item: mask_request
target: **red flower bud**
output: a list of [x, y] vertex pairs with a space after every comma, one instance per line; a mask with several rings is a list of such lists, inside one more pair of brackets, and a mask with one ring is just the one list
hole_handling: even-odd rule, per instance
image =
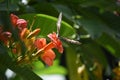
[[22, 30], [27, 27], [27, 21], [23, 19], [18, 19], [16, 25], [17, 25], [19, 30]]
[[10, 17], [12, 24], [14, 27], [17, 25], [17, 20], [19, 19], [16, 15], [12, 14], [11, 13]]
[[0, 40], [4, 42], [6, 45], [7, 43], [10, 38], [11, 38], [12, 34], [9, 32], [4, 32], [1, 26], [0, 28]]
[[18, 27], [18, 28], [20, 31], [27, 27], [27, 21], [23, 19], [19, 19], [19, 17], [13, 14], [11, 14], [10, 17], [12, 24], [14, 27]]

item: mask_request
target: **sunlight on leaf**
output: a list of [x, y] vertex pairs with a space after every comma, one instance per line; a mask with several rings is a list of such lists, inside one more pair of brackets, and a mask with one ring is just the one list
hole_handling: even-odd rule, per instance
[[[29, 21], [30, 25], [29, 23], [30, 26], [32, 22], [34, 17], [35, 17], [35, 23], [33, 25], [33, 29], [37, 27], [39, 27], [41, 30], [40, 35], [45, 36], [49, 33], [54, 32], [52, 31], [56, 32], [57, 30], [57, 25], [56, 27], [57, 19], [57, 18], [43, 14], [27, 14], [19, 16]], [[67, 38], [72, 38], [72, 35], [76, 34], [75, 33], [75, 31], [72, 27], [72, 26], [67, 23], [63, 21], [62, 21], [60, 33], [60, 36], [69, 37]]]

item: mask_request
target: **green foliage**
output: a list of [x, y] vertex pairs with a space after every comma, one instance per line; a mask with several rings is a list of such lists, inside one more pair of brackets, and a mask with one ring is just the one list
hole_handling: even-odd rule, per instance
[[97, 40], [99, 44], [100, 42], [100, 45], [107, 49], [110, 53], [116, 57], [118, 57], [119, 59], [120, 55], [119, 53], [120, 47], [120, 45], [118, 41], [117, 41], [112, 37], [106, 34], [104, 34], [98, 39]]
[[[119, 25], [120, 17], [120, 10], [119, 5], [120, 7], [120, 1], [110, 0], [58, 0], [28, 0], [28, 4], [24, 5], [18, 1], [10, 0], [0, 0], [0, 12], [6, 11], [7, 12], [13, 12], [17, 14], [22, 18], [26, 19], [29, 23], [28, 28], [32, 24], [33, 20], [34, 22], [32, 29], [38, 28], [37, 27], [41, 29], [40, 36], [38, 37], [46, 37], [48, 33], [52, 32], [56, 32], [56, 26], [57, 18], [56, 18], [61, 11], [63, 14], [63, 19], [60, 31], [60, 36], [80, 41], [83, 44], [79, 45], [76, 45], [71, 42], [66, 43], [63, 41], [65, 45], [65, 52], [63, 52], [67, 55], [65, 56], [68, 69], [69, 79], [71, 80], [87, 80], [91, 79], [92, 80], [96, 80], [96, 78], [100, 80], [104, 79], [105, 78], [101, 75], [106, 75], [112, 77], [113, 72], [111, 71], [106, 74], [102, 71], [104, 70], [108, 70], [108, 67], [113, 69], [115, 64], [115, 62], [120, 56], [119, 49], [120, 51], [120, 23]], [[4, 49], [1, 44], [1, 49], [0, 47], [1, 52], [0, 57], [1, 57], [0, 64], [4, 64], [5, 69], [8, 68], [19, 74], [24, 78], [26, 76], [30, 73], [30, 74], [35, 76], [31, 71], [23, 67], [18, 66], [17, 68], [14, 66], [12, 67], [8, 65], [14, 65], [10, 58], [7, 54], [9, 52], [3, 52], [7, 50], [1, 50]], [[38, 74], [42, 74], [44, 73], [48, 74], [53, 73], [66, 74], [66, 69], [59, 65], [59, 60], [57, 64], [57, 65], [48, 68], [44, 68], [43, 64], [35, 64], [36, 67], [34, 71]], [[77, 74], [77, 70], [79, 66], [84, 65], [85, 65], [85, 72], [81, 74]], [[76, 57], [78, 53], [81, 56], [78, 60]], [[77, 59], [80, 63], [78, 64], [74, 63]], [[81, 75], [87, 76], [83, 79], [81, 78]], [[21, 71], [22, 69], [25, 74], [26, 72], [26, 75], [21, 74], [23, 73]], [[0, 24], [1, 24], [3, 20], [0, 20]], [[113, 59], [108, 59], [112, 56]], [[77, 29], [74, 25], [78, 26]], [[5, 24], [7, 23], [9, 24], [8, 20]], [[23, 70], [28, 70], [28, 72], [27, 72]], [[3, 55], [2, 53], [7, 53]], [[39, 69], [40, 67], [40, 71], [38, 71]], [[75, 37], [72, 36], [75, 35]]]
[[62, 66], [59, 65], [59, 60], [57, 60], [59, 59], [55, 60], [53, 66], [47, 67], [45, 67], [43, 63], [40, 63], [40, 61], [37, 61], [33, 63], [34, 67], [33, 66], [33, 71], [37, 74], [41, 75], [48, 74], [59, 74], [66, 75], [67, 73], [66, 69]]
[[15, 3], [18, 3], [20, 0], [15, 1], [11, 0], [1, 0], [0, 3], [0, 11], [18, 11], [19, 9], [18, 5]]
[[[67, 65], [69, 72], [69, 79], [72, 80], [88, 80], [88, 76], [87, 72], [83, 70], [82, 72], [82, 69], [80, 75], [78, 72], [78, 68], [83, 65], [82, 64], [82, 63], [83, 62], [79, 61], [78, 56], [75, 50], [70, 47], [67, 47], [66, 50], [66, 57]], [[77, 61], [78, 59], [78, 63]], [[84, 71], [84, 72], [83, 73], [83, 71]]]
[[[8, 55], [8, 49], [5, 48], [7, 47], [4, 47], [1, 43], [0, 45], [0, 59], [1, 57], [0, 61], [0, 65], [5, 68], [7, 69], [8, 67], [10, 69], [20, 76], [25, 80], [27, 79], [30, 80], [34, 80], [32, 79], [39, 80], [43, 80], [41, 78], [34, 73], [28, 68], [27, 67], [23, 67], [16, 65], [16, 61], [15, 63], [12, 58]], [[4, 73], [4, 72], [3, 71], [3, 73]], [[27, 76], [27, 77], [26, 78], [26, 76]], [[34, 76], [34, 77], [33, 78], [33, 76]]]

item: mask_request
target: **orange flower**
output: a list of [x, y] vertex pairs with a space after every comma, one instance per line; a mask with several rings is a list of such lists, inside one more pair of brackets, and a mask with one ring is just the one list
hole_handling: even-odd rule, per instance
[[10, 17], [12, 24], [14, 27], [18, 27], [18, 28], [20, 31], [27, 27], [27, 21], [23, 19], [19, 19], [19, 17], [15, 16], [17, 15], [11, 14]]
[[20, 36], [20, 37], [22, 40], [27, 38], [27, 37], [30, 32], [27, 28], [25, 28], [21, 31]]
[[[53, 47], [45, 49], [47, 47], [51, 45], [47, 44], [46, 46], [46, 39], [44, 38], [39, 38], [35, 40], [35, 43], [34, 43], [38, 50], [38, 51], [42, 50], [43, 52], [44, 53], [40, 54], [41, 59], [49, 66], [51, 66], [53, 64], [53, 60], [54, 60], [56, 55], [55, 54], [53, 50], [52, 49]], [[39, 54], [39, 53], [38, 52], [38, 54]]]
[[27, 37], [27, 38], [31, 38], [37, 35], [40, 31], [40, 29], [38, 28], [36, 29], [30, 33]]
[[35, 40], [35, 43], [34, 43], [38, 50], [42, 48], [46, 45], [46, 39], [44, 38], [39, 38]]
[[34, 50], [34, 46], [32, 45], [34, 45], [35, 37], [40, 31], [40, 29], [38, 28], [30, 32], [31, 31], [26, 28], [25, 28], [21, 31], [20, 36], [21, 40], [24, 42], [26, 47], [27, 47], [28, 51], [30, 51], [30, 52]]
[[54, 34], [48, 34], [48, 36], [51, 40], [60, 53], [63, 53], [63, 50], [62, 43], [55, 32], [52, 33]]
[[53, 65], [53, 61], [56, 55], [55, 54], [53, 50], [51, 49], [50, 49], [46, 51], [41, 55], [41, 59], [49, 66]]
[[26, 39], [24, 38], [29, 39], [36, 36], [40, 31], [40, 29], [38, 28], [34, 30], [31, 32], [29, 32], [31, 31], [26, 28], [25, 28], [21, 31], [20, 35], [21, 39]]

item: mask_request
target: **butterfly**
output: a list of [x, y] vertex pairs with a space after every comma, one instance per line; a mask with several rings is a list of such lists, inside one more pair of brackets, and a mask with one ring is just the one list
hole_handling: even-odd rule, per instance
[[80, 45], [81, 43], [78, 41], [71, 39], [63, 37], [58, 34], [60, 34], [60, 30], [62, 18], [62, 12], [60, 12], [57, 23], [56, 26], [57, 24], [57, 36], [61, 39], [67, 42], [74, 44]]

